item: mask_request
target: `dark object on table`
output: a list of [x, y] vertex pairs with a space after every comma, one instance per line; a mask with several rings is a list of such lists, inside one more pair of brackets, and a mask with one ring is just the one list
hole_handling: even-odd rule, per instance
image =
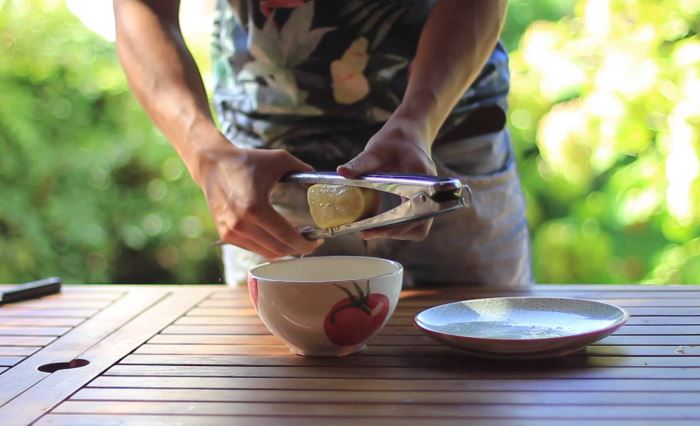
[[39, 297], [60, 292], [62, 281], [59, 277], [52, 277], [21, 284], [9, 290], [0, 292], [0, 305]]

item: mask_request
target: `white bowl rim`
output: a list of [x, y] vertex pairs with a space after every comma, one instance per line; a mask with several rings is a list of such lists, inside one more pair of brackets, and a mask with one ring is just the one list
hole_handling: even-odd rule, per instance
[[275, 279], [261, 276], [255, 273], [257, 270], [277, 264], [291, 262], [302, 262], [307, 260], [330, 259], [357, 259], [375, 261], [392, 265], [396, 269], [383, 274], [366, 276], [359, 275], [359, 276], [347, 279], [333, 280], [333, 282], [354, 281], [381, 278], [401, 273], [403, 270], [403, 265], [398, 262], [388, 259], [378, 257], [368, 256], [338, 255], [332, 255], [328, 256], [312, 256], [300, 258], [286, 259], [276, 260], [263, 263], [254, 267], [249, 271], [249, 275], [258, 280], [263, 280], [268, 283], [291, 283], [295, 282], [313, 284], [327, 284], [332, 280], [291, 280]]

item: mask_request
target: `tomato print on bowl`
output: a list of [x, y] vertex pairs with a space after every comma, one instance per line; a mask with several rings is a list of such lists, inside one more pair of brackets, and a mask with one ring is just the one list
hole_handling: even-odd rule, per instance
[[344, 356], [363, 350], [368, 340], [379, 332], [388, 321], [396, 308], [402, 285], [403, 267], [397, 262], [379, 258], [356, 256], [325, 256], [270, 262], [251, 269], [248, 280], [256, 282], [257, 312], [263, 322], [272, 333], [286, 343], [293, 353], [306, 356]]
[[249, 275], [247, 281], [247, 285], [251, 299], [256, 310], [257, 312], [258, 306], [258, 285], [257, 280], [253, 277]]

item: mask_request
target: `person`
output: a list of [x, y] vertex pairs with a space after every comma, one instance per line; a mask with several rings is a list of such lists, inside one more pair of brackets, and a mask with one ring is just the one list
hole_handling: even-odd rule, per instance
[[[529, 239], [521, 190], [505, 121], [509, 79], [507, 54], [498, 40], [506, 12], [506, 1], [454, 0], [218, 0], [214, 22], [213, 63], [215, 81], [213, 99], [220, 127], [215, 124], [200, 74], [184, 42], [178, 23], [178, 0], [115, 0], [117, 51], [133, 93], [182, 158], [195, 182], [201, 187], [222, 242], [227, 283], [244, 282], [247, 269], [262, 261], [290, 255], [365, 254], [393, 259], [403, 264], [412, 282], [427, 286], [470, 285], [528, 286], [531, 282]], [[299, 233], [298, 225], [310, 223], [303, 187], [278, 182], [289, 171], [335, 170], [348, 179], [377, 170], [458, 177], [472, 189], [474, 206], [423, 222], [369, 230], [349, 236], [309, 242]]]

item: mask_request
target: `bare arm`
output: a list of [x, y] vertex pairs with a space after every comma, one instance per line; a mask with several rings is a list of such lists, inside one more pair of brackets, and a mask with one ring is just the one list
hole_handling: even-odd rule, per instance
[[457, 102], [463, 94], [476, 79], [496, 46], [505, 19], [507, 0], [438, 0], [421, 34], [416, 56], [413, 62], [411, 75], [403, 101], [395, 114], [425, 124], [426, 142], [431, 145], [437, 135], [439, 129]]
[[114, 2], [117, 27], [117, 51], [132, 90], [149, 115], [176, 149], [197, 182], [201, 182], [197, 158], [200, 153], [212, 145], [227, 143], [220, 138], [210, 115], [207, 97], [198, 68], [186, 46], [180, 30], [178, 18], [179, 1], [162, 0], [156, 1], [118, 0]]
[[[434, 174], [435, 168], [430, 155], [431, 146], [441, 126], [459, 99], [477, 77], [495, 47], [505, 18], [506, 0], [438, 0], [423, 29], [412, 65], [408, 86], [401, 103], [383, 127], [368, 143], [364, 151], [354, 159], [338, 168], [338, 172], [348, 177], [379, 170]], [[373, 230], [364, 232], [365, 238], [389, 237], [403, 239], [420, 239], [426, 236], [430, 225], [428, 221], [417, 225]]]
[[216, 128], [210, 114], [206, 93], [197, 67], [183, 40], [178, 21], [179, 0], [114, 0], [117, 35], [117, 51], [132, 90], [149, 115], [175, 148], [195, 181], [202, 187], [218, 231], [223, 241], [249, 249], [270, 258], [312, 251], [318, 245], [304, 239], [295, 228], [269, 205], [269, 193], [281, 176], [291, 171], [310, 170], [309, 166], [283, 151], [267, 150], [248, 150], [236, 148]]

